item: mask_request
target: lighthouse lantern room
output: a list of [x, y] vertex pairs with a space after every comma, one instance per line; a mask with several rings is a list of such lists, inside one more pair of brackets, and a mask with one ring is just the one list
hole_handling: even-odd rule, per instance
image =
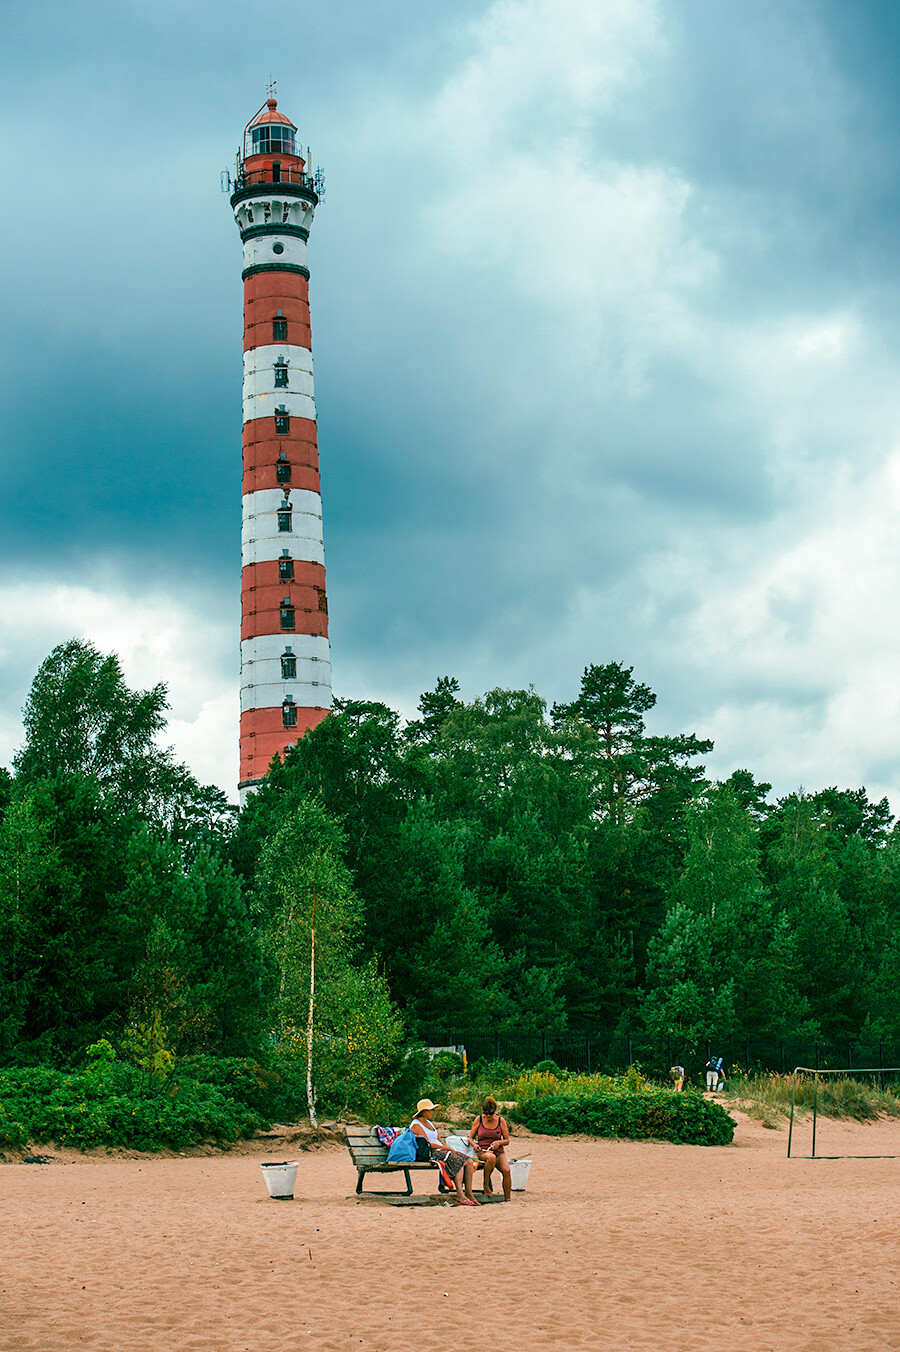
[[241, 801], [264, 777], [271, 762], [326, 716], [331, 704], [331, 674], [308, 292], [307, 239], [321, 191], [321, 174], [311, 178], [296, 145], [297, 129], [270, 97], [246, 127], [230, 200], [243, 244], [244, 320], [240, 787]]

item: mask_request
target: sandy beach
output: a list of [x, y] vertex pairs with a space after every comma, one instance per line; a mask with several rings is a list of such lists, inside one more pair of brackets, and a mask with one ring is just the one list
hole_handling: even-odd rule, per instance
[[[356, 1174], [346, 1149], [332, 1142], [302, 1151], [286, 1132], [227, 1152], [161, 1157], [38, 1149], [53, 1158], [48, 1162], [0, 1164], [0, 1349], [17, 1352], [88, 1348], [103, 1352], [288, 1352], [298, 1348], [382, 1350], [545, 1348], [837, 1352], [900, 1347], [897, 1159], [786, 1159], [786, 1130], [771, 1131], [738, 1115], [739, 1127], [731, 1147], [709, 1148], [532, 1136], [515, 1138], [514, 1153], [534, 1160], [527, 1190], [507, 1205], [395, 1207], [354, 1197]], [[900, 1123], [859, 1126], [820, 1120], [818, 1150], [828, 1154], [900, 1154]], [[300, 1158], [295, 1201], [272, 1202], [264, 1189], [260, 1160]], [[413, 1176], [417, 1195], [434, 1190], [432, 1173]], [[795, 1149], [809, 1154], [809, 1125], [795, 1138]], [[396, 1188], [396, 1176], [366, 1183]]]

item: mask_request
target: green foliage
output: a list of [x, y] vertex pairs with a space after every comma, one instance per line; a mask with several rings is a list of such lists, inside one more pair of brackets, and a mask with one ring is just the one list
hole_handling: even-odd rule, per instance
[[25, 1145], [29, 1136], [29, 1131], [24, 1123], [14, 1118], [8, 1106], [0, 1101], [0, 1150], [10, 1149], [15, 1150]]
[[[361, 914], [348, 869], [339, 855], [345, 836], [317, 799], [300, 799], [264, 849], [258, 874], [257, 907], [263, 919], [266, 940], [277, 970], [277, 993], [272, 1009], [282, 1057], [298, 1065], [306, 1060], [313, 1086], [328, 1090], [330, 1106], [357, 1106], [375, 1094], [378, 1075], [400, 1042], [402, 1027], [374, 960], [357, 965]], [[314, 1091], [309, 1105], [311, 1117], [316, 1109]]]
[[[217, 789], [201, 786], [159, 746], [166, 709], [165, 690], [131, 691], [116, 659], [74, 640], [55, 649], [38, 671], [25, 712], [26, 739], [12, 777], [0, 772], [0, 1063], [86, 1065], [98, 1079], [111, 1069], [83, 1056], [89, 1045], [125, 1045], [154, 1085], [166, 1069], [146, 1049], [152, 1042], [178, 1065], [195, 1056], [260, 1057], [269, 1037], [299, 1068], [312, 1038], [314, 1076], [323, 1102], [334, 1108], [407, 1104], [427, 1071], [404, 1053], [403, 1028], [424, 1035], [427, 1025], [552, 1035], [571, 1028], [644, 1028], [685, 1045], [721, 1037], [900, 1038], [900, 840], [886, 801], [871, 802], [863, 789], [827, 788], [770, 802], [770, 785], [739, 769], [722, 785], [707, 784], [698, 761], [711, 745], [691, 734], [655, 735], [646, 728], [657, 696], [621, 662], [587, 666], [576, 698], [549, 711], [536, 690], [496, 690], [464, 703], [455, 679], [441, 676], [404, 730], [399, 714], [376, 702], [343, 700], [271, 770], [238, 819]], [[309, 987], [316, 972], [311, 1026]]]
[[619, 825], [634, 814], [637, 804], [668, 788], [685, 797], [701, 779], [702, 768], [690, 764], [696, 757], [712, 750], [712, 742], [687, 735], [660, 737], [646, 735], [644, 715], [656, 705], [656, 697], [649, 687], [633, 680], [633, 668], [614, 662], [603, 665], [591, 665], [584, 670], [579, 697], [568, 705], [554, 705], [553, 715], [557, 724], [575, 721], [593, 734], [591, 763], [599, 810]]
[[96, 1146], [127, 1146], [139, 1149], [180, 1148], [206, 1140], [225, 1142], [251, 1135], [267, 1125], [264, 1117], [212, 1085], [173, 1074], [161, 1092], [146, 1095], [141, 1071], [122, 1062], [109, 1066], [103, 1077], [87, 1073], [69, 1074], [43, 1067], [0, 1071], [0, 1131], [7, 1120], [22, 1124], [26, 1138], [84, 1149]]
[[218, 1089], [227, 1098], [243, 1105], [262, 1119], [281, 1122], [294, 1122], [304, 1111], [306, 1095], [305, 1072], [286, 1062], [273, 1059], [229, 1058], [198, 1055], [179, 1062], [177, 1074], [181, 1077]]
[[160, 1084], [173, 1072], [175, 1057], [165, 1041], [165, 1032], [159, 1012], [155, 1012], [147, 1021], [133, 1024], [126, 1031], [122, 1041], [122, 1052], [142, 1073], [142, 1083], [149, 1091]]
[[552, 1094], [539, 1096], [518, 1107], [511, 1115], [532, 1130], [554, 1135], [581, 1133], [590, 1135], [634, 1139], [656, 1138], [682, 1144], [711, 1145], [726, 1145], [731, 1143], [736, 1123], [719, 1104], [708, 1102], [698, 1095], [652, 1091], [639, 1094], [609, 1091], [595, 1094]]
[[479, 1058], [470, 1064], [468, 1074], [470, 1079], [478, 1085], [485, 1084], [485, 1095], [497, 1086], [507, 1086], [515, 1083], [521, 1072], [521, 1067], [501, 1059]]
[[117, 1059], [115, 1048], [106, 1038], [102, 1038], [96, 1043], [89, 1046], [85, 1049], [85, 1073], [97, 1076], [102, 1076], [110, 1065]]
[[167, 690], [161, 683], [148, 691], [132, 691], [126, 686], [117, 656], [104, 656], [89, 643], [73, 639], [56, 647], [38, 670], [22, 714], [27, 740], [13, 760], [18, 780], [26, 784], [67, 775], [90, 779], [122, 810], [135, 812], [157, 823], [171, 823], [177, 818], [196, 827], [200, 820], [229, 816], [224, 795], [212, 787], [201, 789], [185, 767], [174, 762], [170, 751], [158, 748], [157, 739], [166, 726]]
[[464, 1065], [463, 1058], [454, 1052], [442, 1051], [431, 1058], [430, 1068], [432, 1075], [436, 1077], [438, 1081], [443, 1082], [449, 1079], [461, 1076], [464, 1072]]

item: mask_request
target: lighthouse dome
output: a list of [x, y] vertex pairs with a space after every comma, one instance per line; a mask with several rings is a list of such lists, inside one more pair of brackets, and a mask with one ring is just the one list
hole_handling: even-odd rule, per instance
[[291, 120], [277, 110], [277, 100], [270, 96], [266, 104], [247, 126], [245, 134], [245, 155], [263, 155], [272, 154], [295, 155], [295, 134], [297, 129]]

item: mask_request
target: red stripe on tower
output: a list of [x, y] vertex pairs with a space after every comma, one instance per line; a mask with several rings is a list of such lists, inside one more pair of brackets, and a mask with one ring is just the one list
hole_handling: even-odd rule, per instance
[[271, 96], [245, 129], [231, 202], [243, 241], [244, 325], [240, 782], [241, 800], [263, 780], [271, 762], [326, 715], [331, 706], [331, 675], [308, 291], [307, 238], [319, 194], [295, 145], [296, 129]]

